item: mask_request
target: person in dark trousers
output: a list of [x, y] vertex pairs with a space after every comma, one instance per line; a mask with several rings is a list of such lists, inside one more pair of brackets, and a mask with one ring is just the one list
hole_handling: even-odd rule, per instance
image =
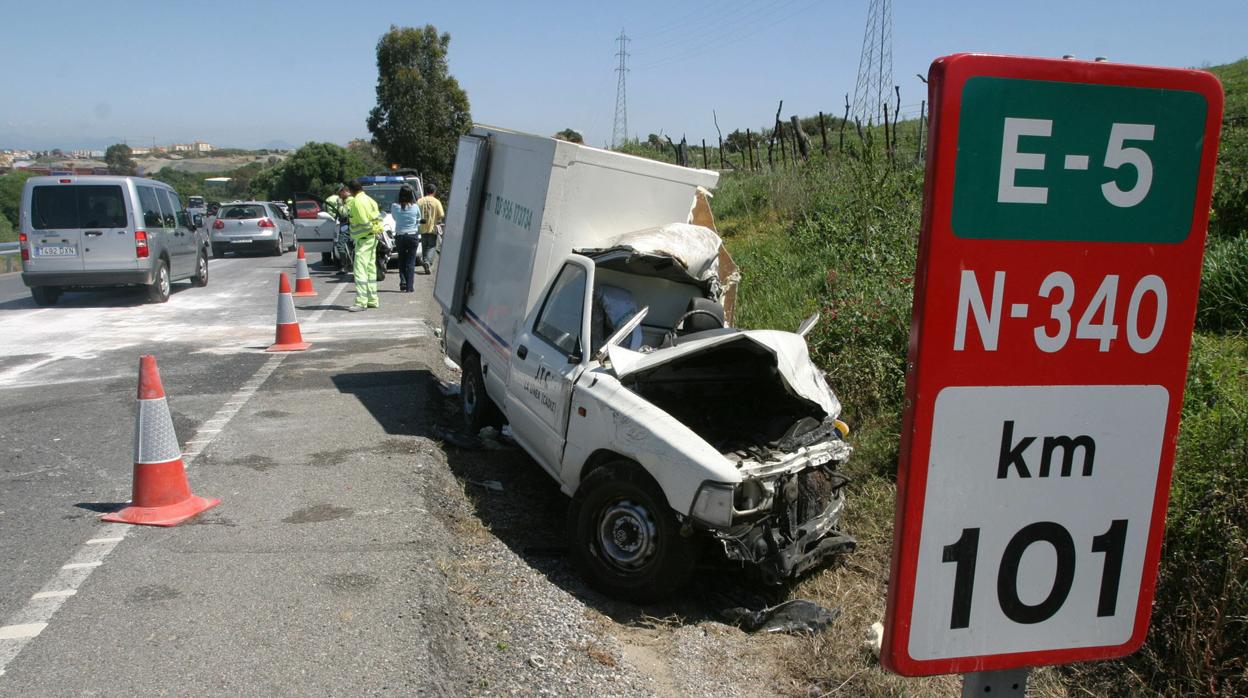
[[436, 196], [437, 189], [435, 185], [427, 182], [424, 186], [424, 196], [416, 202], [421, 211], [422, 218], [419, 230], [422, 250], [421, 264], [426, 274], [430, 274], [430, 266], [438, 240], [437, 227], [445, 218], [445, 212], [442, 204]]
[[395, 236], [399, 259], [400, 291], [407, 292], [414, 291], [413, 279], [417, 256], [417, 237], [422, 215], [421, 209], [416, 203], [415, 191], [411, 187], [405, 186], [399, 190], [398, 202], [391, 205], [391, 212], [395, 226]]

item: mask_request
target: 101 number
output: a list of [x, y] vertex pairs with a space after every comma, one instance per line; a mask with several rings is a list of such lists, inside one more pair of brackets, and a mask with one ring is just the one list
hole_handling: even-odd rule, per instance
[[[1076, 560], [1076, 548], [1069, 531], [1058, 523], [1045, 521], [1031, 524], [1021, 529], [1010, 539], [1002, 555], [997, 577], [997, 598], [1001, 609], [1007, 618], [1019, 624], [1035, 624], [1049, 619], [1059, 611], [1065, 602], [1073, 584]], [[981, 528], [964, 528], [959, 539], [943, 548], [942, 563], [955, 563], [955, 572], [950, 629], [968, 628], [970, 619]], [[1113, 616], [1116, 610], [1128, 521], [1124, 519], [1112, 520], [1108, 530], [1092, 539], [1091, 552], [1105, 554], [1097, 609], [1097, 617]], [[1030, 546], [1041, 542], [1049, 543], [1056, 551], [1057, 563], [1052, 585], [1046, 597], [1036, 604], [1027, 604], [1018, 595], [1018, 573], [1022, 557]]]

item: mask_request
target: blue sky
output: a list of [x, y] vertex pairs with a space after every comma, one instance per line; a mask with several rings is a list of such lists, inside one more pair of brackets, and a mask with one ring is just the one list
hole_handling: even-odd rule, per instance
[[[784, 114], [841, 113], [845, 92], [853, 93], [868, 0], [651, 1], [605, 3], [443, 2], [296, 2], [81, 2], [0, 0], [0, 147], [97, 147], [123, 138], [134, 144], [202, 139], [218, 145], [248, 147], [368, 137], [365, 119], [375, 100], [375, 43], [390, 25], [433, 25], [451, 34], [450, 69], [468, 92], [475, 121], [540, 133], [575, 127], [595, 146], [610, 141], [616, 89], [614, 38], [623, 27], [632, 38], [628, 83], [629, 131], [644, 138], [651, 131], [714, 141], [713, 109], [725, 130], [769, 124], [779, 99], [785, 99]], [[935, 57], [963, 50], [1050, 56], [1106, 56], [1115, 61], [1187, 67], [1224, 63], [1248, 56], [1248, 1], [1229, 0], [1183, 3], [1162, 0], [1021, 2], [976, 0], [937, 2], [894, 0], [894, 82], [902, 88], [903, 113], [915, 111], [926, 92], [917, 78]]]

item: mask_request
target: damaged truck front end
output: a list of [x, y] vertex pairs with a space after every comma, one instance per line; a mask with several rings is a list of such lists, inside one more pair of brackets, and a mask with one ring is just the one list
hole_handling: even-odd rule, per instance
[[[697, 548], [757, 572], [768, 583], [788, 581], [855, 547], [855, 541], [839, 528], [848, 478], [838, 471], [852, 451], [844, 439], [848, 429], [838, 418], [841, 406], [808, 355], [804, 338], [794, 333], [723, 328], [684, 336], [674, 345], [641, 353], [609, 344], [601, 366], [581, 376], [573, 407], [591, 423], [601, 419], [601, 426], [585, 432], [608, 433], [609, 452], [638, 465], [658, 486], [675, 516], [682, 537], [711, 542]], [[630, 528], [592, 527], [582, 539], [609, 568], [619, 540], [632, 540], [633, 527], [644, 534], [651, 529], [643, 516]], [[581, 566], [614, 594], [642, 598], [660, 594], [678, 580], [650, 580], [654, 595], [614, 584], [590, 564]], [[572, 461], [580, 460], [578, 438], [569, 432], [568, 453]]]
[[[690, 519], [710, 534], [727, 559], [755, 568], [770, 582], [780, 582], [801, 575], [837, 554], [853, 550], [856, 541], [839, 529], [848, 478], [837, 470], [852, 453], [844, 438], [849, 428], [837, 419], [841, 407], [819, 370], [810, 361], [804, 339], [796, 334], [773, 331], [743, 331], [727, 328], [684, 337], [679, 345], [634, 361], [621, 380], [623, 386], [671, 416], [719, 455], [729, 477], [703, 482], [687, 511]], [[614, 349], [615, 357], [630, 362]]]

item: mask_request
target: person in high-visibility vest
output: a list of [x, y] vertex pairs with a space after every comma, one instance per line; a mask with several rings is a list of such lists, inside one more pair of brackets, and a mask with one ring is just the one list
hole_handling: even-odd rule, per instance
[[325, 199], [325, 211], [331, 215], [337, 222], [338, 226], [335, 238], [334, 250], [338, 263], [338, 275], [345, 275], [350, 270], [349, 263], [350, 255], [349, 242], [350, 238], [348, 225], [349, 220], [346, 202], [349, 197], [349, 191], [347, 185], [339, 185], [333, 194]]
[[349, 186], [350, 196], [346, 203], [349, 217], [350, 233], [355, 246], [353, 271], [356, 296], [355, 304], [349, 309], [354, 312], [379, 307], [376, 270], [376, 256], [377, 236], [383, 231], [380, 211], [375, 201], [364, 192], [359, 180], [352, 180]]

